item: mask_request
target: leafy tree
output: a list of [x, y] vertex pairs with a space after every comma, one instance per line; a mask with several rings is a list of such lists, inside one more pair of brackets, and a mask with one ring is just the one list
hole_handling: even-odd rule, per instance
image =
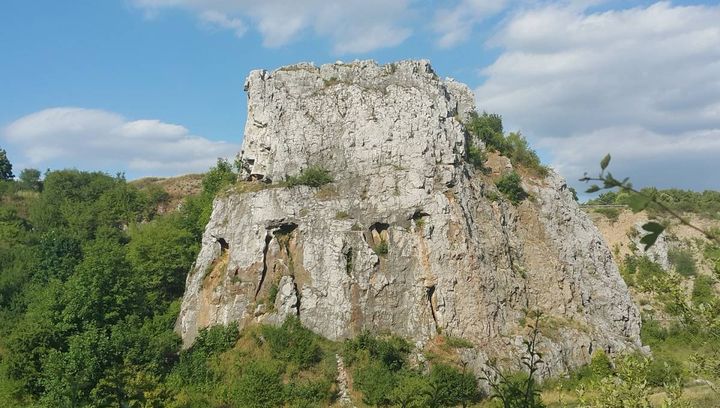
[[32, 168], [22, 170], [19, 176], [19, 181], [21, 188], [28, 190], [35, 191], [40, 191], [42, 188], [42, 183], [40, 179], [41, 175], [40, 171]]
[[146, 224], [133, 226], [130, 230], [130, 242], [127, 247], [127, 259], [132, 267], [140, 285], [146, 292], [151, 305], [161, 301], [168, 301], [182, 296], [186, 276], [198, 250], [199, 246], [191, 232], [182, 227], [178, 216], [170, 215]]
[[14, 179], [14, 176], [12, 172], [12, 165], [7, 156], [5, 149], [0, 149], [0, 181], [9, 181]]

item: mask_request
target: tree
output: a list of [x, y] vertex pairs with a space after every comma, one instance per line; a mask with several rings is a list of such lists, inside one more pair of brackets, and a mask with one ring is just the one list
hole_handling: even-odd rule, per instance
[[40, 191], [42, 188], [42, 183], [40, 179], [41, 173], [38, 169], [28, 168], [22, 170], [19, 176], [20, 185], [23, 189], [35, 191]]
[[4, 149], [0, 149], [0, 181], [7, 181], [11, 180], [15, 177], [12, 172], [12, 165], [7, 157], [6, 151]]

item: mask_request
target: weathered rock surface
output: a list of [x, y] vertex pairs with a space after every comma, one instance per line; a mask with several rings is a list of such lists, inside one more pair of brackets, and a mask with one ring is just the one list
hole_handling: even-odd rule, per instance
[[[640, 316], [598, 231], [574, 201], [563, 179], [553, 174], [542, 180], [524, 177], [524, 187], [532, 196], [516, 207], [498, 196], [490, 175], [478, 174], [465, 161], [466, 133], [461, 121], [474, 108], [472, 92], [463, 84], [440, 80], [426, 61], [406, 61], [382, 66], [367, 61], [317, 66], [300, 64], [269, 71], [253, 71], [247, 79], [248, 115], [241, 158], [245, 164], [245, 178], [266, 184], [245, 193], [231, 191], [216, 199], [197, 262], [189, 276], [177, 327], [187, 347], [203, 327], [237, 321], [243, 326], [253, 321], [278, 323], [288, 315], [297, 315], [305, 326], [330, 339], [349, 338], [364, 329], [390, 331], [422, 344], [440, 332], [472, 341], [477, 347], [463, 351], [463, 358], [479, 372], [488, 356], [509, 357], [522, 349], [523, 322], [529, 310], [540, 309], [547, 317], [541, 348], [545, 353], [547, 375], [586, 362], [595, 348], [616, 352], [639, 348]], [[336, 181], [323, 187], [278, 187], [276, 183], [314, 164], [329, 170]]]

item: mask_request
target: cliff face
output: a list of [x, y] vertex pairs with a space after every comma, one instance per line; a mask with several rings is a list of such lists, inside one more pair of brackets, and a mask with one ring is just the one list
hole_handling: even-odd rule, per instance
[[[477, 174], [464, 160], [467, 136], [461, 121], [474, 108], [473, 95], [464, 84], [440, 80], [426, 61], [406, 61], [382, 66], [371, 62], [314, 66], [301, 64], [270, 71], [253, 71], [245, 84], [249, 99], [243, 151], [244, 178], [255, 181], [216, 199], [196, 265], [189, 275], [177, 327], [186, 346], [192, 343], [199, 329], [215, 324], [282, 321], [287, 315], [297, 315], [305, 326], [330, 339], [350, 338], [362, 330], [389, 331], [423, 344], [440, 332], [472, 341], [477, 347], [463, 351], [463, 358], [477, 371], [489, 356], [507, 357], [521, 350], [522, 323], [528, 310], [540, 309], [548, 318], [542, 345], [548, 374], [588, 361], [595, 348], [616, 352], [639, 347], [640, 316], [599, 233], [572, 198], [563, 179], [553, 173], [543, 180], [524, 177], [524, 187], [532, 197], [517, 206], [499, 198], [491, 176]], [[277, 182], [314, 164], [328, 169], [336, 181], [320, 188], [276, 186]], [[496, 173], [507, 171], [510, 164], [501, 157], [492, 157]]]

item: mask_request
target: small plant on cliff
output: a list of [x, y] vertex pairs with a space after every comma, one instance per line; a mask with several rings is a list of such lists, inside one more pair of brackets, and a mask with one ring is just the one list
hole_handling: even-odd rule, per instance
[[287, 181], [288, 186], [293, 187], [293, 186], [304, 185], [312, 187], [319, 187], [333, 182], [333, 178], [329, 171], [320, 166], [314, 165], [301, 171], [299, 175], [295, 176], [288, 176]]
[[384, 256], [388, 254], [389, 250], [389, 246], [386, 240], [382, 239], [378, 244], [373, 247], [373, 251], [379, 256]]
[[505, 175], [499, 180], [496, 183], [498, 190], [504, 194], [513, 204], [517, 205], [528, 196], [521, 185], [521, 177], [514, 171]]

